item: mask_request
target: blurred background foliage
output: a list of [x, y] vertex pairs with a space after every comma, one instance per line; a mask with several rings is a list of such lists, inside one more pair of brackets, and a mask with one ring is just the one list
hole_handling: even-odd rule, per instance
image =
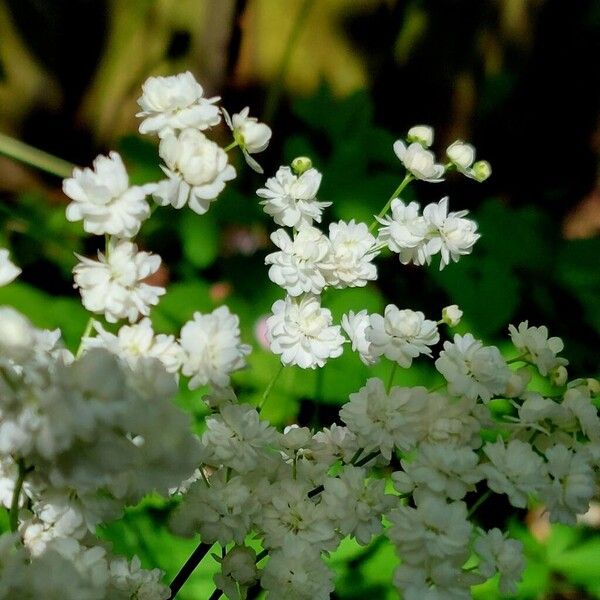
[[[598, 376], [600, 335], [600, 189], [598, 182], [600, 70], [600, 2], [589, 0], [0, 0], [0, 131], [78, 165], [88, 165], [97, 154], [115, 148], [123, 154], [135, 184], [159, 179], [156, 143], [137, 136], [136, 99], [147, 76], [191, 70], [210, 95], [218, 94], [233, 112], [248, 104], [274, 128], [273, 142], [261, 158], [267, 176], [299, 154], [309, 155], [324, 175], [320, 198], [333, 202], [327, 218], [371, 220], [403, 176], [390, 144], [416, 122], [435, 125], [438, 152], [457, 137], [470, 141], [493, 166], [493, 177], [482, 185], [455, 176], [439, 186], [414, 184], [405, 198], [428, 202], [448, 193], [453, 209], [471, 209], [483, 233], [473, 255], [446, 269], [402, 267], [392, 257], [381, 260], [378, 285], [332, 293], [326, 301], [336, 317], [350, 309], [381, 310], [388, 301], [435, 316], [446, 304], [457, 303], [466, 311], [463, 327], [506, 349], [506, 324], [526, 319], [564, 338], [571, 376]], [[204, 216], [162, 208], [142, 229], [139, 244], [161, 254], [165, 264], [157, 278], [170, 289], [151, 316], [157, 330], [174, 333], [196, 311], [208, 311], [225, 302], [240, 315], [244, 340], [255, 344], [248, 368], [234, 379], [242, 399], [256, 403], [278, 363], [261, 345], [264, 316], [282, 292], [269, 282], [264, 265], [270, 224], [259, 208], [254, 192], [265, 181], [237, 162], [239, 176]], [[73, 251], [93, 255], [99, 242], [83, 235], [80, 225], [65, 222], [61, 181], [0, 155], [0, 246], [8, 246], [25, 272], [18, 282], [0, 290], [0, 302], [15, 305], [42, 327], [60, 327], [68, 344], [75, 346], [88, 319], [72, 286]], [[525, 543], [529, 564], [518, 598], [600, 599], [600, 505], [595, 505], [577, 528], [549, 526], [542, 511], [516, 511], [499, 500], [486, 502], [478, 513], [483, 527], [505, 524]], [[286, 368], [264, 413], [280, 427], [293, 422], [325, 426], [334, 421], [340, 405], [370, 374], [386, 377], [385, 366], [368, 369], [349, 351], [317, 373]], [[172, 578], [196, 543], [171, 536], [165, 526], [173, 504], [150, 497], [102, 532], [119, 553], [139, 555], [146, 566], [160, 566]], [[339, 574], [336, 598], [396, 598], [389, 581], [396, 561], [390, 545], [380, 539], [366, 550], [348, 541], [330, 559]], [[209, 598], [216, 563], [206, 560], [181, 593], [183, 600]], [[397, 383], [436, 385], [436, 373], [425, 360], [397, 376]], [[199, 432], [204, 413], [200, 391], [190, 393], [182, 388], [178, 401], [197, 416]], [[476, 598], [498, 598], [495, 581], [475, 590]], [[225, 144], [227, 132], [222, 128], [214, 133]]]

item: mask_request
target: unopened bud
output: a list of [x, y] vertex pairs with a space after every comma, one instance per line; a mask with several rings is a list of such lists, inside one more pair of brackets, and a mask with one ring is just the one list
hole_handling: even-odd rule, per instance
[[459, 309], [458, 305], [450, 305], [442, 309], [442, 321], [451, 327], [458, 325], [463, 315], [463, 311]]
[[560, 365], [553, 369], [552, 369], [549, 375], [551, 383], [555, 386], [561, 387], [565, 385], [567, 381], [568, 375], [567, 369], [562, 365]]
[[520, 397], [526, 389], [531, 377], [531, 373], [527, 367], [523, 367], [515, 371], [511, 372], [511, 375], [507, 384], [506, 395], [510, 398], [515, 398]]
[[307, 171], [312, 168], [312, 161], [309, 157], [303, 156], [294, 158], [291, 164], [292, 170], [298, 177]]
[[472, 166], [475, 156], [475, 148], [471, 145], [460, 140], [456, 140], [447, 148], [446, 153], [449, 159], [461, 170], [465, 170]]
[[486, 161], [482, 160], [474, 163], [472, 169], [472, 175], [475, 180], [479, 182], [483, 182], [491, 176], [492, 170], [490, 163]]
[[434, 137], [434, 131], [432, 127], [425, 125], [418, 125], [410, 128], [407, 134], [407, 140], [410, 144], [416, 142], [420, 144], [425, 147], [429, 147], [432, 145]]

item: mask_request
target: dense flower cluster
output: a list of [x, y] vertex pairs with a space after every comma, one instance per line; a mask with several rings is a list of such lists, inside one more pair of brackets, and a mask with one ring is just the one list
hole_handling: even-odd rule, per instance
[[[251, 347], [242, 343], [239, 318], [222, 305], [209, 313], [195, 312], [177, 336], [154, 331], [149, 313], [167, 290], [146, 280], [161, 268], [159, 256], [138, 248], [132, 239], [150, 213], [147, 194], [157, 203], [204, 214], [236, 173], [226, 152], [238, 146], [252, 169], [263, 172], [252, 156], [266, 148], [272, 131], [243, 110], [232, 116], [205, 93], [189, 72], [172, 77], [152, 77], [143, 86], [140, 133], [157, 133], [165, 180], [142, 187], [130, 187], [125, 167], [117, 154], [97, 158], [92, 169], [77, 170], [64, 182], [69, 220], [81, 220], [87, 232], [107, 235], [106, 247], [96, 260], [80, 256], [73, 275], [85, 307], [115, 327], [92, 318], [75, 356], [61, 345], [59, 332], [39, 330], [13, 308], [0, 307], [0, 502], [9, 509], [12, 533], [0, 536], [0, 598], [30, 597], [159, 600], [171, 597], [158, 570], [142, 570], [139, 561], [114, 556], [92, 537], [98, 525], [115, 518], [149, 491], [178, 497], [170, 527], [184, 537], [200, 534], [202, 545], [221, 544], [215, 586], [231, 600], [244, 600], [250, 587], [260, 584], [270, 599], [327, 600], [334, 588], [334, 574], [325, 560], [347, 536], [364, 546], [383, 533], [394, 546], [401, 561], [393, 580], [406, 600], [470, 598], [470, 587], [498, 575], [500, 593], [514, 594], [524, 565], [522, 544], [498, 529], [481, 530], [472, 514], [490, 493], [503, 494], [514, 507], [523, 508], [533, 501], [544, 503], [552, 521], [571, 523], [590, 505], [600, 466], [600, 419], [594, 402], [600, 387], [594, 379], [569, 381], [562, 340], [526, 322], [508, 328], [514, 349], [507, 356], [469, 333], [447, 335], [463, 316], [458, 305], [446, 306], [437, 320], [420, 311], [388, 304], [382, 315], [358, 309], [337, 317], [324, 293], [367, 285], [378, 277], [375, 261], [384, 247], [398, 255], [402, 264], [428, 265], [439, 253], [440, 269], [470, 253], [480, 235], [465, 211], [449, 212], [447, 197], [422, 209], [415, 201], [407, 204], [397, 196], [413, 179], [440, 183], [451, 169], [480, 182], [492, 173], [488, 163], [475, 160], [475, 148], [459, 139], [447, 149], [448, 165], [438, 163], [432, 150], [434, 131], [421, 124], [392, 146], [405, 169], [403, 181], [372, 224], [341, 220], [319, 229], [328, 202], [316, 200], [322, 176], [305, 156], [279, 168], [257, 193], [264, 210], [278, 227], [271, 236], [275, 249], [265, 257], [271, 280], [283, 290], [266, 321], [266, 339], [283, 366], [318, 369], [343, 354], [345, 342], [366, 366], [388, 360], [391, 376], [387, 382], [372, 376], [340, 407], [339, 422], [319, 431], [291, 424], [281, 433], [260, 415], [278, 373], [257, 407], [238, 399], [230, 376], [244, 367]], [[190, 419], [171, 402], [180, 377], [191, 388], [210, 386], [204, 397], [208, 412], [200, 438], [193, 434]], [[435, 364], [441, 383], [434, 389], [393, 385], [395, 371], [421, 359]], [[225, 150], [206, 136], [223, 115], [235, 139]], [[20, 272], [0, 249], [0, 285], [9, 284]], [[554, 392], [546, 396], [528, 387], [534, 369]], [[492, 406], [501, 398], [509, 408], [499, 414]]]

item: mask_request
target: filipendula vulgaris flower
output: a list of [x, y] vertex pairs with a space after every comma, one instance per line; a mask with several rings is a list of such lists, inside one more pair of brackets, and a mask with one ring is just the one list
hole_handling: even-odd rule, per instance
[[433, 144], [434, 136], [434, 130], [431, 126], [423, 125], [417, 125], [410, 128], [407, 134], [407, 141], [410, 143], [416, 142], [427, 148]]
[[424, 148], [422, 144], [418, 142], [411, 143], [407, 146], [402, 140], [398, 140], [393, 143], [393, 148], [396, 155], [410, 174], [415, 178], [429, 182], [442, 182], [445, 169], [443, 165], [435, 163], [435, 156], [432, 152]]
[[166, 290], [162, 287], [150, 285], [142, 281], [160, 269], [161, 260], [159, 256], [146, 252], [139, 252], [137, 246], [133, 242], [113, 239], [109, 243], [105, 255], [99, 252], [97, 261], [78, 255], [80, 262], [73, 268], [75, 285], [80, 291], [84, 307], [92, 313], [103, 314], [108, 322], [113, 323], [126, 318], [132, 323], [141, 315], [148, 316], [151, 306], [156, 305]]
[[134, 325], [125, 325], [120, 328], [116, 335], [105, 330], [101, 324], [94, 322], [94, 328], [97, 334], [93, 337], [86, 337], [82, 339], [82, 347], [85, 351], [90, 348], [100, 347], [105, 348], [125, 360], [134, 368], [139, 360], [149, 357], [157, 358], [165, 367], [168, 372], [175, 373], [180, 369], [184, 357], [182, 349], [172, 335], [158, 334], [154, 333], [151, 322], [149, 318], [144, 318]]
[[322, 177], [321, 173], [313, 168], [309, 168], [299, 173], [294, 173], [290, 167], [282, 166], [278, 170], [275, 176], [268, 179], [264, 188], [258, 189], [256, 193], [259, 197], [264, 198], [261, 202], [264, 212], [273, 218], [276, 225], [297, 228], [302, 224], [312, 225], [313, 221], [320, 223], [323, 209], [331, 205], [331, 202], [321, 202], [316, 199]]
[[478, 161], [474, 163], [475, 155], [475, 148], [471, 145], [460, 140], [456, 140], [446, 149], [446, 155], [459, 172], [468, 177], [477, 181], [482, 182], [491, 176], [491, 165], [486, 161]]
[[329, 252], [325, 261], [324, 273], [328, 285], [339, 289], [347, 287], [364, 287], [368, 282], [377, 279], [377, 268], [372, 262], [378, 253], [373, 250], [377, 239], [369, 232], [366, 223], [356, 223], [353, 219], [348, 222], [341, 221], [329, 224]]
[[280, 250], [265, 256], [265, 264], [270, 265], [269, 276], [272, 281], [283, 288], [292, 296], [298, 296], [307, 292], [319, 294], [325, 286], [326, 282], [323, 272], [324, 261], [330, 250], [330, 243], [328, 238], [317, 228], [303, 224], [292, 239], [284, 229], [279, 229], [271, 234], [271, 240]]
[[520, 541], [509, 539], [499, 529], [495, 528], [476, 538], [474, 549], [479, 558], [478, 571], [487, 578], [493, 577], [495, 573], [500, 573], [500, 580], [499, 589], [502, 594], [513, 595], [517, 593], [517, 585], [521, 578], [525, 565], [523, 554], [523, 546]]
[[11, 282], [19, 276], [21, 272], [20, 268], [13, 264], [9, 257], [9, 250], [0, 247], [0, 286], [6, 285]]
[[417, 441], [417, 426], [419, 419], [419, 412], [428, 393], [426, 389], [421, 387], [409, 388], [394, 387], [387, 393], [383, 382], [375, 377], [367, 380], [366, 385], [349, 396], [349, 402], [344, 405], [340, 411], [340, 418], [357, 437], [360, 446], [369, 452], [379, 451], [386, 460], [390, 461], [392, 450], [396, 447], [406, 451], [412, 449]]
[[267, 320], [267, 336], [269, 340], [271, 351], [281, 356], [281, 362], [285, 365], [297, 365], [303, 368], [313, 368], [322, 367], [329, 358], [336, 358], [342, 354], [344, 339], [340, 332], [340, 326], [332, 324], [332, 318], [331, 311], [321, 307], [319, 297], [309, 294], [297, 298], [287, 297], [283, 300], [277, 300], [272, 307], [272, 314]]
[[168, 133], [160, 141], [159, 154], [167, 166], [161, 167], [168, 178], [157, 183], [154, 198], [157, 203], [163, 206], [170, 204], [175, 208], [180, 209], [187, 203], [194, 212], [201, 215], [207, 212], [210, 205], [224, 189], [226, 182], [235, 178], [236, 172], [233, 166], [229, 164], [226, 152], [197, 129], [185, 129], [178, 134]]
[[205, 130], [219, 123], [221, 119], [219, 108], [215, 105], [220, 97], [205, 98], [202, 86], [197, 82], [192, 74], [188, 71], [177, 75], [165, 77], [149, 77], [142, 87], [142, 96], [137, 100], [142, 111], [135, 116], [143, 118], [138, 130], [143, 134], [156, 133], [162, 137], [166, 134], [174, 131], [190, 128]]
[[366, 338], [366, 332], [370, 325], [370, 318], [365, 308], [357, 313], [350, 311], [342, 316], [341, 322], [341, 326], [350, 339], [352, 350], [358, 353], [361, 361], [368, 366], [374, 364], [379, 361], [379, 356], [373, 351], [371, 342]]
[[366, 338], [370, 343], [370, 353], [375, 356], [384, 356], [390, 360], [397, 362], [401, 367], [408, 368], [412, 364], [412, 360], [421, 354], [432, 357], [430, 346], [439, 342], [439, 335], [437, 325], [434, 321], [427, 320], [422, 312], [408, 309], [402, 310], [390, 303], [385, 309], [384, 316], [376, 314], [369, 315], [369, 325], [365, 332]]
[[251, 155], [257, 153], [264, 151], [267, 147], [272, 135], [272, 132], [269, 126], [263, 123], [259, 122], [257, 118], [249, 116], [249, 107], [245, 107], [240, 113], [233, 114], [231, 117], [224, 108], [221, 109], [226, 123], [233, 133], [234, 139], [236, 143], [241, 149], [247, 164], [255, 171], [262, 174], [264, 172], [262, 168]]
[[480, 398], [484, 401], [488, 401], [496, 394], [501, 394], [505, 392], [510, 378], [510, 370], [496, 346], [484, 346], [469, 333], [462, 336], [456, 333], [453, 343], [448, 341], [444, 342], [444, 347], [435, 363], [436, 368], [444, 377], [448, 383], [448, 391], [452, 394], [458, 396], [463, 395], [471, 399]]
[[194, 313], [193, 319], [183, 326], [180, 336], [180, 345], [184, 352], [182, 371], [184, 375], [191, 377], [189, 384], [190, 388], [194, 389], [209, 383], [222, 387], [229, 385], [230, 375], [233, 371], [241, 369], [245, 366], [245, 356], [249, 354], [252, 348], [248, 345], [241, 343], [240, 338], [239, 317], [231, 313], [227, 306], [221, 306], [209, 314]]
[[455, 304], [447, 306], [442, 309], [442, 319], [444, 323], [451, 327], [455, 327], [459, 324], [461, 320], [463, 315], [463, 311]]
[[83, 227], [86, 232], [98, 235], [108, 234], [123, 238], [131, 238], [137, 234], [143, 221], [149, 217], [151, 211], [145, 197], [154, 190], [154, 184], [129, 187], [129, 178], [119, 153], [112, 152], [107, 156], [99, 156], [94, 160], [93, 169], [87, 168], [83, 169], [75, 168], [72, 177], [63, 181], [63, 191], [73, 201], [67, 206], [66, 215], [68, 221], [83, 221]]
[[252, 585], [257, 581], [259, 574], [256, 564], [256, 553], [254, 549], [243, 545], [235, 545], [222, 558], [212, 555], [220, 564], [220, 571], [212, 577], [216, 587], [224, 592], [226, 596], [232, 600], [243, 600], [246, 596], [247, 588]]
[[568, 360], [556, 356], [563, 350], [564, 345], [560, 337], [548, 337], [548, 329], [544, 326], [539, 327], [529, 326], [527, 320], [519, 324], [517, 329], [514, 325], [509, 325], [509, 330], [511, 339], [515, 347], [524, 357], [527, 361], [532, 362], [538, 369], [541, 375], [545, 376], [558, 367], [568, 365]]

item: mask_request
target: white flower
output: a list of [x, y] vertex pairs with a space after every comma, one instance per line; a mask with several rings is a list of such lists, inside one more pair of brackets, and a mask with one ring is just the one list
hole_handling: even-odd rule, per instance
[[269, 600], [328, 600], [334, 588], [333, 578], [334, 574], [325, 564], [311, 544], [303, 543], [296, 540], [285, 544], [282, 548], [270, 553], [269, 561], [265, 567], [261, 579], [261, 586], [268, 592]]
[[245, 356], [251, 352], [251, 346], [240, 343], [239, 317], [231, 314], [227, 306], [221, 306], [209, 314], [204, 315], [198, 312], [194, 313], [193, 320], [186, 323], [181, 330], [180, 344], [185, 354], [182, 367], [182, 373], [187, 376], [192, 376], [189, 385], [192, 390], [207, 383], [211, 383], [221, 387], [229, 385], [230, 373], [245, 367]]
[[324, 428], [313, 435], [312, 455], [317, 461], [330, 465], [337, 460], [341, 460], [348, 464], [359, 448], [356, 436], [346, 427], [333, 423], [330, 428]]
[[500, 572], [500, 593], [508, 595], [517, 594], [517, 585], [520, 580], [525, 567], [525, 563], [523, 555], [523, 546], [520, 541], [509, 539], [498, 529], [494, 528], [483, 535], [479, 536], [475, 542], [474, 548], [480, 559], [478, 570], [486, 577], [492, 577], [496, 572]]
[[469, 540], [473, 526], [467, 519], [466, 505], [462, 502], [453, 502], [449, 504], [443, 498], [427, 493], [415, 495], [416, 507], [400, 506], [388, 514], [392, 525], [387, 531], [387, 535], [394, 544], [403, 560], [407, 564], [417, 566], [424, 563], [430, 558], [440, 561], [451, 559], [457, 562], [464, 562], [469, 555]]
[[442, 182], [445, 169], [443, 165], [435, 163], [435, 156], [431, 151], [427, 150], [419, 142], [413, 142], [407, 147], [402, 140], [397, 140], [393, 145], [394, 152], [404, 166], [415, 178], [430, 182]]
[[135, 116], [143, 117], [139, 130], [141, 134], [157, 133], [161, 136], [171, 131], [192, 128], [203, 130], [218, 124], [221, 119], [219, 110], [215, 103], [221, 98], [215, 97], [208, 99], [203, 97], [203, 88], [195, 79], [189, 71], [177, 75], [165, 77], [149, 77], [142, 87], [142, 96], [137, 100], [142, 111]]
[[276, 432], [267, 421], [260, 419], [257, 410], [252, 406], [237, 404], [229, 404], [221, 407], [220, 414], [206, 418], [206, 429], [202, 436], [202, 444], [204, 448], [203, 458], [205, 463], [214, 466], [223, 465], [243, 474], [257, 467], [267, 448], [276, 441]]
[[0, 286], [6, 285], [14, 280], [21, 273], [21, 269], [12, 263], [9, 257], [9, 251], [6, 249], [0, 248]]
[[417, 436], [418, 413], [427, 395], [427, 390], [421, 387], [411, 388], [394, 387], [387, 394], [382, 380], [375, 378], [367, 379], [366, 385], [357, 392], [349, 395], [349, 401], [340, 410], [340, 418], [357, 437], [359, 444], [366, 451], [378, 450], [386, 460], [390, 460], [392, 451], [396, 447], [408, 451], [416, 444]]
[[474, 161], [475, 157], [475, 148], [471, 145], [460, 140], [456, 140], [446, 149], [446, 154], [451, 161], [461, 173], [467, 174], [467, 173]]
[[469, 211], [448, 212], [448, 197], [444, 197], [437, 203], [431, 203], [424, 208], [423, 215], [429, 226], [429, 241], [427, 245], [427, 254], [431, 256], [441, 252], [440, 271], [452, 261], [457, 262], [461, 256], [470, 254], [474, 245], [481, 236], [476, 233], [477, 225], [473, 220], [463, 218]]
[[262, 507], [256, 495], [243, 481], [240, 476], [233, 476], [227, 480], [225, 469], [221, 469], [209, 478], [210, 487], [202, 480], [193, 483], [174, 515], [171, 525], [176, 533], [190, 537], [199, 532], [206, 543], [218, 542], [224, 546], [232, 541], [238, 544], [243, 544], [246, 536], [250, 530], [254, 519], [260, 511]]
[[417, 125], [410, 128], [407, 134], [407, 141], [410, 143], [416, 142], [420, 143], [423, 147], [429, 147], [433, 144], [434, 136], [434, 131], [431, 126], [423, 125]]
[[355, 537], [359, 544], [365, 545], [369, 543], [374, 535], [379, 535], [382, 531], [381, 515], [393, 506], [395, 497], [385, 494], [385, 479], [373, 479], [367, 480], [367, 474], [365, 469], [347, 465], [338, 477], [330, 477], [326, 479], [321, 499], [327, 515], [344, 536], [350, 536]]
[[285, 300], [277, 300], [272, 307], [273, 314], [267, 320], [267, 333], [271, 350], [276, 354], [281, 355], [281, 360], [284, 365], [297, 365], [303, 368], [311, 368], [322, 367], [328, 359], [342, 355], [344, 338], [340, 333], [340, 326], [332, 326], [332, 316], [329, 310], [321, 307], [319, 298], [308, 294], [299, 298], [286, 297]]
[[142, 281], [160, 269], [161, 257], [145, 252], [139, 252], [135, 244], [128, 241], [111, 239], [105, 255], [99, 252], [97, 261], [77, 255], [81, 262], [73, 269], [75, 284], [80, 290], [83, 304], [87, 310], [104, 315], [108, 322], [113, 323], [126, 318], [133, 323], [140, 315], [147, 316], [151, 307], [157, 304], [160, 296], [166, 292], [164, 288], [147, 284]]
[[139, 360], [149, 357], [157, 358], [164, 365], [168, 372], [174, 373], [178, 371], [184, 358], [182, 349], [172, 335], [158, 334], [154, 333], [151, 322], [149, 318], [145, 318], [133, 325], [123, 325], [115, 335], [107, 331], [98, 323], [94, 323], [94, 328], [98, 335], [94, 337], [83, 338], [82, 343], [84, 349], [99, 347], [105, 348], [124, 359], [134, 368]]
[[177, 135], [170, 133], [160, 140], [159, 153], [167, 166], [162, 168], [168, 178], [159, 182], [153, 195], [157, 203], [164, 206], [170, 204], [175, 208], [180, 209], [187, 203], [194, 212], [201, 215], [207, 212], [210, 205], [224, 189], [226, 182], [235, 178], [236, 174], [234, 167], [228, 163], [228, 157], [224, 150], [210, 140], [201, 132], [195, 129], [185, 129]]
[[488, 443], [484, 445], [483, 450], [491, 462], [482, 464], [480, 468], [487, 479], [489, 487], [497, 493], [507, 495], [511, 504], [519, 508], [526, 508], [528, 496], [536, 493], [539, 489], [547, 483], [548, 478], [543, 459], [534, 451], [530, 445], [519, 440], [513, 439], [506, 444], [499, 438], [496, 443]]
[[527, 320], [519, 324], [517, 329], [514, 325], [509, 325], [509, 330], [511, 339], [514, 345], [520, 353], [525, 355], [524, 358], [536, 365], [541, 375], [545, 376], [557, 367], [567, 365], [569, 361], [556, 355], [562, 351], [564, 347], [562, 340], [558, 337], [548, 337], [548, 329], [544, 326], [539, 327], [529, 326]]
[[6, 359], [19, 362], [24, 361], [32, 356], [37, 336], [36, 331], [31, 322], [23, 315], [12, 307], [2, 306], [0, 309], [0, 361]]
[[313, 221], [320, 222], [323, 209], [331, 205], [331, 202], [321, 202], [316, 199], [316, 195], [320, 186], [322, 174], [312, 167], [298, 176], [292, 173], [291, 168], [282, 165], [278, 170], [275, 176], [267, 180], [266, 187], [257, 190], [257, 196], [266, 199], [260, 202], [264, 207], [264, 212], [273, 217], [276, 225], [299, 228], [302, 223], [311, 225]]
[[433, 558], [418, 566], [402, 564], [394, 571], [394, 583], [401, 592], [403, 600], [471, 600], [472, 596], [470, 588], [474, 585], [482, 582], [481, 576], [471, 571], [463, 571], [460, 565], [457, 565], [455, 560], [441, 560]]
[[75, 167], [72, 178], [63, 180], [63, 191], [73, 201], [67, 206], [66, 216], [69, 221], [83, 220], [83, 227], [86, 232], [98, 235], [108, 234], [124, 238], [131, 238], [137, 234], [143, 221], [149, 217], [150, 209], [145, 198], [154, 188], [154, 184], [147, 186], [129, 186], [129, 180], [125, 167], [119, 154], [112, 151], [108, 157], [100, 155], [94, 160], [93, 169], [88, 168], [82, 169]]
[[595, 484], [594, 473], [584, 452], [573, 452], [560, 443], [547, 450], [545, 454], [547, 459], [547, 468], [551, 483], [541, 490], [540, 497], [548, 508], [551, 522], [560, 522], [570, 525], [575, 525], [577, 515], [586, 513], [589, 508], [589, 504], [595, 493]]
[[445, 323], [451, 327], [454, 327], [459, 324], [461, 319], [463, 315], [463, 311], [459, 309], [458, 305], [455, 304], [444, 307], [442, 311], [442, 319]]
[[401, 367], [408, 368], [412, 364], [412, 360], [421, 354], [432, 356], [430, 347], [440, 341], [437, 325], [434, 321], [426, 320], [423, 312], [408, 309], [402, 310], [392, 304], [386, 306], [384, 316], [373, 314], [369, 316], [369, 325], [365, 333], [367, 339], [371, 344], [369, 349], [372, 355], [377, 356], [383, 355], [387, 358], [398, 363]]
[[259, 173], [263, 173], [263, 168], [249, 155], [264, 151], [268, 145], [272, 132], [269, 126], [263, 123], [259, 122], [257, 118], [249, 116], [249, 107], [245, 107], [240, 113], [235, 113], [231, 118], [224, 108], [221, 109], [228, 127], [232, 130], [235, 142], [239, 145], [248, 164], [252, 169]]
[[271, 240], [281, 250], [270, 254], [265, 257], [265, 264], [272, 265], [269, 269], [269, 276], [272, 281], [283, 288], [292, 296], [298, 296], [309, 291], [318, 295], [326, 285], [326, 280], [322, 271], [323, 263], [330, 250], [330, 242], [319, 229], [306, 225], [302, 225], [292, 240], [285, 230], [279, 229], [271, 234]]
[[110, 565], [111, 588], [108, 593], [107, 597], [119, 598], [122, 594], [127, 598], [139, 600], [168, 600], [171, 596], [169, 588], [161, 582], [164, 573], [159, 569], [146, 570], [141, 568], [141, 561], [135, 556], [129, 561], [123, 557], [116, 557], [111, 560]]
[[348, 222], [341, 221], [329, 224], [329, 231], [330, 249], [326, 259], [325, 274], [327, 284], [336, 288], [353, 287], [362, 287], [377, 278], [377, 270], [372, 261], [378, 253], [373, 251], [376, 241], [365, 223], [356, 223], [353, 219]]
[[[256, 554], [255, 550], [249, 547], [241, 545], [236, 545], [220, 560], [221, 566], [220, 572], [214, 575], [213, 579], [218, 589], [223, 590], [227, 598], [234, 600], [241, 600], [244, 596], [244, 589], [253, 584], [258, 578], [258, 570], [256, 564]], [[237, 589], [239, 584], [241, 589]]]
[[350, 339], [352, 346], [352, 350], [359, 353], [359, 357], [364, 364], [369, 365], [375, 364], [380, 358], [373, 353], [371, 343], [366, 336], [366, 331], [370, 324], [369, 316], [366, 309], [364, 309], [355, 314], [352, 310], [342, 316], [341, 322], [341, 326]]
[[469, 333], [462, 336], [457, 333], [454, 337], [454, 344], [448, 341], [444, 342], [444, 347], [435, 363], [436, 368], [448, 382], [448, 389], [451, 394], [459, 396], [463, 395], [471, 399], [480, 398], [485, 401], [489, 400], [496, 394], [501, 394], [505, 392], [510, 378], [510, 371], [498, 349], [494, 346], [484, 346]]

